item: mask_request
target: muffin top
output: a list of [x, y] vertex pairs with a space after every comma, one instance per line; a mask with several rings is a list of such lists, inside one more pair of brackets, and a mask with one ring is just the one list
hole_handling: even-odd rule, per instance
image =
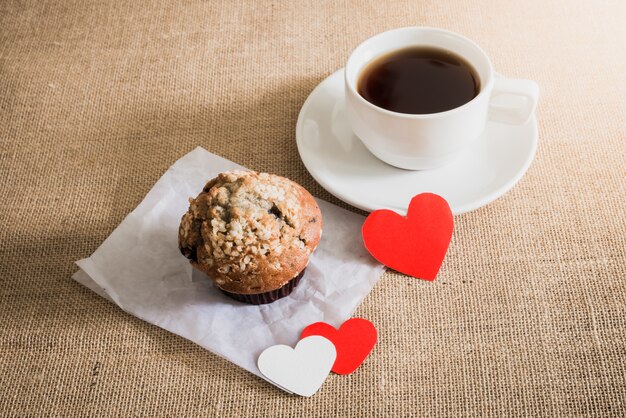
[[190, 199], [190, 209], [183, 215], [179, 230], [179, 248], [195, 267], [204, 272], [221, 288], [232, 293], [247, 294], [262, 293], [280, 288], [297, 275], [306, 267], [309, 257], [318, 244], [321, 236], [322, 218], [320, 210], [312, 196], [301, 186], [285, 178], [270, 174], [247, 171], [231, 171], [220, 174], [205, 185], [201, 193], [194, 199]]

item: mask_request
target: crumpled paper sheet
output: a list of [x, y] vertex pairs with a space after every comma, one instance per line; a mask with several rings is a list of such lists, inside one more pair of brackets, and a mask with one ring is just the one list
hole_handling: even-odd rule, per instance
[[361, 231], [364, 217], [318, 199], [324, 222], [322, 240], [312, 256], [303, 278], [292, 294], [271, 304], [256, 306], [242, 304], [223, 295], [205, 274], [195, 271], [178, 249], [178, 227], [181, 218], [188, 208], [188, 198], [197, 196], [207, 181], [221, 172], [242, 167], [198, 147], [180, 159], [162, 176], [135, 210], [131, 212], [91, 256], [77, 262], [80, 269], [72, 278], [100, 295], [109, 299], [130, 314], [192, 341], [214, 353], [263, 378], [255, 363], [263, 349], [276, 344], [296, 345], [302, 330], [311, 323], [323, 321], [336, 327], [349, 318], [383, 273], [384, 267], [369, 255], [362, 244]]

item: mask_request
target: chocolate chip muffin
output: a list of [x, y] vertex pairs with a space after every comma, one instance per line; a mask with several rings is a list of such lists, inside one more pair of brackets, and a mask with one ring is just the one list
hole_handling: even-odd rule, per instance
[[269, 303], [290, 293], [302, 277], [310, 256], [320, 241], [322, 226], [321, 212], [313, 197], [301, 186], [285, 178], [270, 174], [247, 171], [231, 171], [220, 174], [207, 183], [200, 194], [194, 199], [190, 199], [190, 209], [183, 215], [179, 230], [179, 249], [195, 268], [206, 273], [223, 292], [234, 299], [251, 304]]

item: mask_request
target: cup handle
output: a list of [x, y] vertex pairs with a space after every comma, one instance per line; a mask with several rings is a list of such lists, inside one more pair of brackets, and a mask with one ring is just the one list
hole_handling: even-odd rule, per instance
[[[511, 124], [524, 124], [530, 119], [536, 107], [539, 96], [539, 87], [535, 81], [523, 79], [510, 79], [500, 76], [496, 76], [493, 90], [490, 98], [489, 119], [496, 122]], [[515, 103], [506, 103], [505, 99], [517, 98]]]

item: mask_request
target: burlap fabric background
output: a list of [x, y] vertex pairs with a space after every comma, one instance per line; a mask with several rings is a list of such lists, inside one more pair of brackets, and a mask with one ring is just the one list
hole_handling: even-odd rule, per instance
[[[1, 0], [0, 15], [0, 412], [7, 415], [109, 415], [328, 416], [590, 415], [621, 416], [626, 415], [625, 152], [624, 88], [626, 68], [625, 1], [371, 1], [253, 2], [21, 1]], [[499, 73], [538, 80], [543, 92], [539, 108], [540, 144], [536, 159], [524, 179], [507, 195], [485, 208], [457, 217], [454, 239], [439, 278], [432, 284], [387, 273], [356, 314], [377, 324], [381, 339], [365, 365], [352, 376], [331, 376], [318, 394], [309, 399], [291, 396], [189, 342], [134, 318], [70, 280], [75, 260], [88, 256], [135, 206], [170, 164], [197, 145], [251, 168], [292, 177], [320, 197], [340, 204], [315, 183], [299, 160], [294, 140], [295, 117], [308, 94], [324, 78], [342, 66], [352, 48], [365, 38], [382, 30], [414, 24], [437, 26], [457, 31], [475, 39], [491, 56]]]

